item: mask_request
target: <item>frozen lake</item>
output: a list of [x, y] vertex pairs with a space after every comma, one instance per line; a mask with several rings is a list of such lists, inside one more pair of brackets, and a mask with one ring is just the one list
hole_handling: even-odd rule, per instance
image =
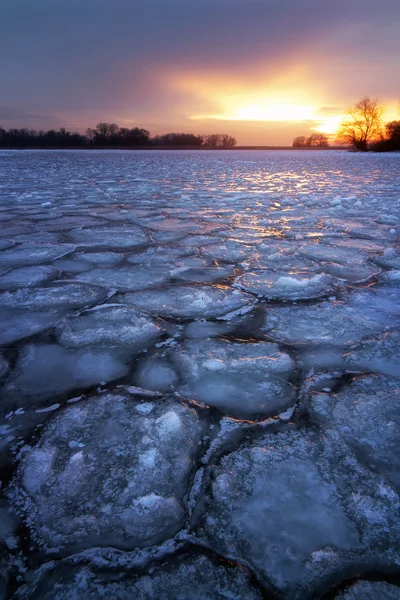
[[0, 504], [0, 598], [80, 600], [95, 598], [190, 600], [279, 598], [302, 600], [323, 597], [359, 600], [378, 598], [399, 599], [400, 531], [400, 366], [400, 154], [373, 155], [331, 151], [0, 151], [0, 442], [2, 477]]

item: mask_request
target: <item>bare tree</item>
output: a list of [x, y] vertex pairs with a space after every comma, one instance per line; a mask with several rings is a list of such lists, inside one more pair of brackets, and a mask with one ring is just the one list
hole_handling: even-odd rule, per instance
[[352, 145], [355, 150], [360, 151], [367, 151], [369, 142], [380, 138], [382, 127], [382, 117], [384, 110], [377, 100], [372, 100], [368, 97], [364, 97], [353, 107], [347, 111], [345, 120], [341, 124], [340, 128], [337, 135], [337, 142], [345, 144]]
[[237, 142], [235, 138], [227, 134], [222, 134], [221, 139], [221, 147], [224, 148], [232, 148], [236, 146]]
[[387, 138], [393, 140], [400, 141], [400, 121], [392, 121], [387, 123], [386, 123], [385, 127]]
[[307, 140], [306, 145], [309, 147], [327, 148], [329, 145], [328, 141], [328, 137], [324, 134], [320, 133], [313, 133]]
[[226, 134], [210, 134], [205, 136], [203, 140], [203, 144], [205, 147], [216, 148], [232, 148], [236, 146], [237, 142], [235, 138]]
[[220, 138], [219, 134], [210, 134], [206, 136], [205, 135], [204, 145], [211, 148], [216, 148], [218, 147], [220, 142]]
[[295, 138], [294, 138], [292, 146], [298, 148], [305, 147], [307, 142], [307, 140], [305, 136], [299, 136]]

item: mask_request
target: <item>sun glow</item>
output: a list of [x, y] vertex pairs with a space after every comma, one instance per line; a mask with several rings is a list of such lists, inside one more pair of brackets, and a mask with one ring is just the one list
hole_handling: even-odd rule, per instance
[[208, 118], [233, 121], [271, 121], [275, 122], [284, 121], [303, 121], [314, 120], [314, 108], [310, 106], [306, 106], [283, 103], [272, 103], [264, 105], [248, 105], [240, 106], [226, 114], [214, 115], [196, 115], [192, 117], [197, 119]]
[[196, 99], [196, 105], [199, 111], [187, 115], [189, 119], [209, 123], [213, 121], [230, 122], [238, 122], [238, 127], [245, 127], [246, 122], [293, 124], [297, 129], [304, 128], [304, 134], [313, 132], [323, 133], [333, 138], [343, 118], [344, 107], [337, 106], [337, 112], [316, 86], [303, 84], [307, 79], [307, 73], [302, 66], [282, 75], [278, 75], [265, 86], [255, 81], [249, 81], [246, 85], [233, 79], [208, 75], [178, 74], [169, 81], [173, 88], [182, 90]]
[[338, 115], [327, 117], [322, 115], [317, 107], [306, 105], [298, 105], [285, 103], [277, 104], [271, 104], [262, 106], [258, 105], [248, 105], [240, 106], [226, 113], [202, 115], [192, 115], [191, 118], [197, 120], [245, 121], [270, 122], [303, 122], [314, 131], [330, 135], [334, 135], [337, 131], [343, 119], [343, 115]]
[[342, 121], [343, 121], [344, 115], [339, 115], [337, 116], [333, 116], [321, 119], [320, 122], [314, 129], [317, 132], [332, 135], [336, 134]]

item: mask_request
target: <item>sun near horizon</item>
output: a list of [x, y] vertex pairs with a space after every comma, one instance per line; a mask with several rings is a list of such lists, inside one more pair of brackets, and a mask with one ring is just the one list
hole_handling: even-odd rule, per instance
[[359, 0], [324, 3], [319, 0], [290, 0], [286, 2], [255, 0], [149, 0], [145, 3], [132, 0], [88, 0], [83, 3], [79, 0], [3, 0], [0, 14], [3, 26], [0, 41], [0, 77], [4, 84], [0, 100], [0, 125], [5, 128], [22, 127], [39, 130], [64, 127], [82, 132], [100, 122], [117, 123], [123, 127], [142, 127], [156, 135], [171, 132], [191, 132], [195, 134], [227, 133], [235, 137], [240, 145], [290, 145], [294, 137], [318, 131], [333, 137], [347, 108], [365, 96], [378, 99], [387, 109], [385, 120], [400, 118], [396, 109], [400, 99], [397, 76], [399, 58], [398, 41], [399, 0]]

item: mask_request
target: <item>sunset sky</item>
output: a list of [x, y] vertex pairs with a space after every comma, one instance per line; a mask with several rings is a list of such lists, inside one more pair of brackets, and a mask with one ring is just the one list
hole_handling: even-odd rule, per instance
[[315, 130], [333, 132], [346, 108], [365, 95], [380, 99], [387, 108], [386, 118], [399, 118], [400, 84], [400, 0], [217, 0], [0, 0], [0, 123], [3, 127], [56, 128], [63, 126], [82, 131], [102, 120], [130, 127], [145, 127], [155, 134], [173, 131], [188, 131], [196, 133], [225, 132], [235, 136], [240, 144], [290, 144], [294, 136]]

